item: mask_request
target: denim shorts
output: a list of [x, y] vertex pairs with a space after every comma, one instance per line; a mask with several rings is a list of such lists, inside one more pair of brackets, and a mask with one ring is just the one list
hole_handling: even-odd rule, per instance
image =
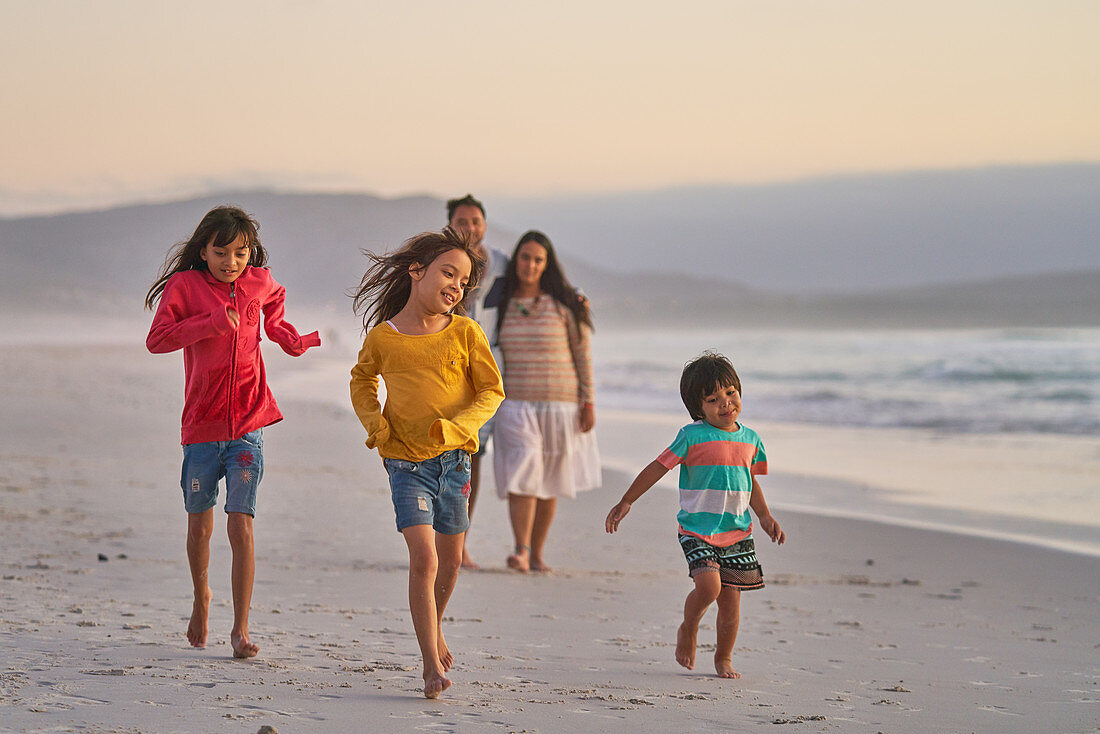
[[185, 508], [188, 513], [202, 513], [215, 506], [218, 494], [218, 485], [221, 478], [225, 476], [226, 492], [225, 512], [237, 512], [254, 516], [258, 487], [263, 475], [263, 448], [262, 429], [258, 429], [235, 440], [197, 443], [184, 445], [181, 487], [183, 491]]
[[416, 525], [432, 525], [437, 532], [446, 535], [462, 534], [469, 528], [468, 499], [470, 491], [470, 455], [462, 449], [454, 449], [418, 463], [397, 459], [385, 458], [383, 462], [390, 479], [391, 494], [395, 512], [398, 532]]

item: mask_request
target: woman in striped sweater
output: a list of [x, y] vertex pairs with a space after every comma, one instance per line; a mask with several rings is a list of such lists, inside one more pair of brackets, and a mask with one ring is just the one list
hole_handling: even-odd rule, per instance
[[594, 392], [590, 344], [592, 325], [587, 300], [569, 284], [560, 267], [550, 240], [541, 232], [529, 231], [519, 239], [505, 274], [505, 285], [498, 311], [497, 344], [500, 350], [506, 399], [499, 408], [494, 426], [494, 470], [499, 497], [508, 499], [516, 550], [507, 559], [508, 566], [518, 571], [550, 572], [543, 551], [559, 497], [574, 497], [577, 492], [596, 487], [600, 480], [599, 456], [594, 433]]

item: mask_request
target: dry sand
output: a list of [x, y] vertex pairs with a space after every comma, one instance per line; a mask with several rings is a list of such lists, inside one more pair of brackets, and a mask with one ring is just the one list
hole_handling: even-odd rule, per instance
[[[213, 547], [211, 645], [192, 650], [184, 638], [190, 606], [177, 442], [182, 372], [179, 358], [147, 356], [139, 347], [8, 347], [0, 366], [0, 510], [3, 532], [0, 591], [0, 731], [163, 732], [255, 732], [264, 724], [285, 732], [416, 731], [601, 731], [1090, 732], [1100, 731], [1100, 567], [1093, 556], [913, 528], [776, 510], [790, 540], [781, 548], [762, 541], [759, 550], [769, 587], [743, 597], [741, 631], [733, 662], [744, 678], [724, 681], [712, 675], [713, 612], [705, 619], [696, 671], [688, 672], [673, 661], [675, 631], [689, 582], [674, 536], [675, 493], [655, 490], [638, 503], [616, 537], [603, 534], [603, 518], [630, 478], [608, 470], [604, 487], [561, 506], [548, 549], [555, 574], [521, 576], [503, 568], [511, 542], [504, 507], [485, 486], [470, 539], [483, 571], [462, 573], [444, 628], [456, 658], [451, 687], [438, 702], [422, 699], [417, 650], [406, 605], [407, 556], [393, 522], [384, 473], [349, 409], [281, 397], [287, 420], [265, 432], [267, 465], [256, 522], [257, 574], [251, 629], [260, 657], [234, 661], [229, 644], [228, 545], [220, 512]], [[612, 414], [599, 420], [600, 439], [611, 449], [625, 437], [643, 444], [668, 440], [663, 432]], [[303, 369], [302, 363], [271, 354], [268, 366], [275, 377]], [[782, 506], [784, 479], [779, 473], [765, 482], [772, 505]], [[835, 492], [836, 477], [820, 484]]]

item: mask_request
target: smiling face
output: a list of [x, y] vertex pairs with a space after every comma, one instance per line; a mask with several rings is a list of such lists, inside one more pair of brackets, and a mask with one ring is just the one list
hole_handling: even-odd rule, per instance
[[462, 205], [455, 208], [448, 225], [457, 231], [469, 234], [475, 252], [480, 252], [483, 239], [487, 229], [487, 224], [481, 209], [473, 205]]
[[527, 241], [522, 244], [516, 254], [516, 273], [520, 284], [526, 290], [538, 290], [541, 278], [547, 267], [548, 257], [546, 248], [534, 241]]
[[735, 431], [739, 429], [737, 421], [742, 407], [740, 395], [736, 387], [731, 385], [721, 387], [703, 397], [701, 407], [705, 421], [716, 428], [728, 431]]
[[463, 298], [472, 268], [469, 256], [461, 250], [451, 249], [436, 257], [427, 267], [410, 268], [410, 275], [412, 279], [412, 289], [410, 300], [414, 299], [422, 310], [430, 314], [440, 314], [449, 313]]
[[200, 256], [207, 265], [214, 278], [221, 282], [229, 284], [234, 282], [243, 272], [248, 265], [252, 250], [247, 240], [243, 235], [239, 235], [234, 241], [224, 246], [215, 246], [213, 240], [206, 245], [200, 252]]

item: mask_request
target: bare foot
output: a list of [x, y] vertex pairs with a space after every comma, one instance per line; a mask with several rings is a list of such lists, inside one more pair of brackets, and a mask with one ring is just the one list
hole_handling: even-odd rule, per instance
[[473, 561], [466, 547], [464, 545], [461, 564], [461, 568], [472, 570], [480, 570], [480, 565]]
[[675, 656], [677, 662], [687, 669], [692, 670], [694, 666], [696, 651], [696, 640], [698, 628], [689, 630], [684, 627], [686, 623], [682, 623], [679, 627], [677, 633], [677, 642]]
[[438, 646], [439, 658], [444, 671], [445, 672], [449, 671], [453, 663], [453, 656], [446, 643], [443, 634], [441, 627], [438, 632]]
[[251, 642], [246, 634], [231, 634], [231, 642], [233, 649], [233, 654], [235, 658], [251, 658], [257, 655], [259, 650], [258, 646]]
[[541, 573], [551, 573], [553, 569], [540, 558], [531, 558], [529, 566], [531, 571]]
[[733, 669], [732, 664], [730, 659], [715, 659], [715, 666], [718, 677], [729, 679], [737, 679], [741, 678], [740, 673]]
[[207, 587], [203, 596], [194, 600], [193, 611], [186, 633], [187, 639], [193, 647], [202, 648], [206, 645], [208, 634], [208, 626], [209, 608], [212, 597], [212, 591]]
[[442, 675], [435, 674], [431, 675], [425, 674], [425, 679], [424, 694], [425, 698], [432, 699], [438, 698], [443, 691], [450, 687], [452, 683], [449, 679]]
[[529, 546], [523, 545], [517, 545], [515, 552], [507, 557], [507, 565], [514, 570], [525, 573], [529, 571], [531, 567], [529, 558], [530, 550]]

